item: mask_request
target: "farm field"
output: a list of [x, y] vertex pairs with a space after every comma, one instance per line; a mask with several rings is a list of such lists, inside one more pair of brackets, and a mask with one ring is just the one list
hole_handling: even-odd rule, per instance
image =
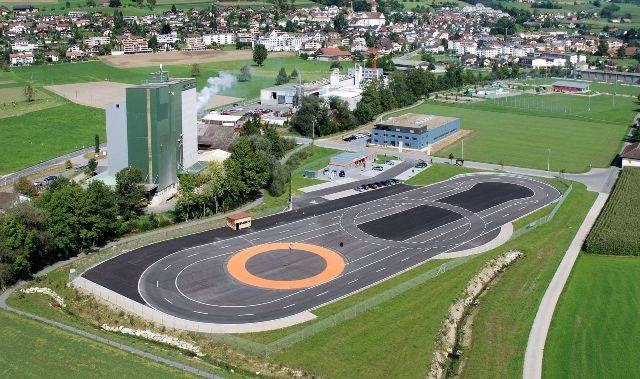
[[604, 208], [586, 239], [584, 246], [586, 252], [595, 254], [618, 255], [640, 255], [640, 241], [638, 237], [640, 206], [640, 193], [638, 189], [640, 185], [640, 168], [632, 167], [625, 167], [620, 175], [613, 191]]
[[157, 377], [161, 378], [178, 377], [192, 377], [180, 371], [90, 340], [14, 314], [0, 309], [0, 337], [2, 341], [0, 348], [0, 364], [2, 377], [84, 377], [89, 376], [109, 378], [118, 377]]
[[32, 102], [27, 102], [24, 92], [25, 87], [18, 83], [6, 84], [0, 87], [0, 119], [8, 117], [15, 117], [30, 112], [50, 108], [64, 104], [63, 100], [45, 90], [34, 88], [34, 98]]
[[640, 325], [637, 321], [637, 316], [640, 312], [640, 289], [637, 285], [640, 281], [640, 257], [616, 257], [581, 254], [574, 267], [556, 308], [545, 345], [543, 367], [543, 377], [548, 378], [568, 377], [583, 378], [628, 378], [636, 376], [640, 371], [640, 350], [634, 347], [640, 339]]
[[[274, 85], [279, 69], [283, 66], [289, 74], [296, 68], [301, 73], [303, 81], [311, 81], [329, 76], [330, 70], [330, 62], [305, 61], [297, 57], [271, 57], [266, 60], [263, 66], [258, 67], [250, 60], [239, 60], [204, 63], [200, 64], [200, 74], [197, 78], [198, 89], [202, 88], [209, 77], [218, 75], [219, 71], [227, 71], [238, 76], [243, 65], [250, 65], [252, 79], [246, 82], [238, 83], [233, 87], [221, 93], [225, 95], [244, 98], [253, 98], [258, 97], [261, 88]], [[138, 84], [147, 79], [149, 73], [159, 70], [159, 66], [154, 66], [127, 68], [118, 68], [110, 66], [100, 61], [36, 66], [15, 68], [9, 75], [0, 73], [0, 80], [18, 80], [22, 82], [31, 82], [35, 86], [39, 86], [101, 81], [107, 80], [123, 83]], [[191, 77], [191, 67], [187, 65], [164, 65], [163, 67], [173, 77]], [[345, 63], [344, 70], [347, 68]]]
[[[471, 135], [464, 139], [464, 158], [469, 160], [540, 169], [547, 169], [547, 158], [550, 157], [550, 171], [557, 172], [564, 169], [568, 172], [586, 172], [591, 167], [607, 167], [618, 152], [628, 129], [626, 125], [632, 121], [632, 114], [630, 109], [628, 123], [615, 124], [536, 115], [521, 114], [510, 109], [477, 109], [472, 106], [445, 104], [431, 101], [406, 111], [410, 112], [459, 117], [461, 121], [461, 128], [473, 131]], [[438, 152], [437, 156], [448, 157], [451, 152], [456, 158], [461, 156], [461, 140]]]
[[64, 102], [66, 104], [47, 109], [31, 112], [20, 116], [4, 118], [0, 124], [0, 139], [3, 143], [3, 147], [0, 151], [0, 174], [6, 174], [34, 164], [38, 163], [93, 144], [95, 134], [99, 135], [101, 140], [105, 140], [105, 113], [101, 110]]

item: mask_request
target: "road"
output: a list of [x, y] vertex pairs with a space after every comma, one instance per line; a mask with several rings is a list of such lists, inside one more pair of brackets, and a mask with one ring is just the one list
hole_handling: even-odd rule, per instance
[[[223, 324], [241, 324], [276, 320], [305, 312], [379, 282], [422, 263], [438, 254], [466, 249], [487, 243], [496, 237], [501, 226], [532, 212], [558, 199], [560, 195], [556, 189], [545, 183], [526, 178], [487, 174], [476, 174], [418, 188], [399, 185], [336, 200], [263, 219], [251, 231], [239, 233], [226, 228], [148, 246], [128, 252], [88, 270], [82, 277], [133, 300], [147, 304], [158, 311], [187, 320]], [[267, 287], [274, 281], [279, 285], [315, 277], [334, 267], [334, 262], [297, 247], [298, 242], [331, 250], [344, 264], [335, 277], [296, 288]], [[251, 275], [235, 276], [231, 261], [241, 252], [274, 243], [292, 244], [251, 257], [242, 267]], [[262, 278], [269, 282], [265, 287]]]

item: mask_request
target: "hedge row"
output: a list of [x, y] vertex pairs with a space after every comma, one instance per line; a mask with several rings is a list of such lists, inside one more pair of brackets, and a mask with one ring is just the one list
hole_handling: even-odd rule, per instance
[[625, 167], [622, 171], [613, 191], [604, 208], [587, 238], [584, 245], [584, 250], [589, 253], [615, 255], [640, 255], [640, 168]]

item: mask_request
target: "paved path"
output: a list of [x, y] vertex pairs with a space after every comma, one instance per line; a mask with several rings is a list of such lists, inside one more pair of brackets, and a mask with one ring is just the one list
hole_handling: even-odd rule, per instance
[[[191, 366], [156, 355], [136, 348], [86, 331], [75, 327], [39, 316], [32, 313], [22, 311], [9, 306], [6, 301], [12, 293], [29, 283], [23, 280], [0, 294], [0, 309], [15, 313], [24, 317], [39, 321], [62, 330], [75, 334], [142, 357], [157, 362], [200, 376], [213, 379], [224, 379], [216, 375]], [[68, 260], [59, 262], [47, 267], [33, 276], [37, 277], [42, 276], [60, 267], [68, 264], [76, 259], [75, 257]]]
[[571, 244], [565, 254], [544, 295], [539, 307], [530, 332], [524, 360], [523, 375], [523, 379], [539, 379], [542, 375], [542, 369], [544, 349], [547, 335], [556, 305], [580, 251], [584, 241], [602, 209], [608, 197], [608, 194], [600, 193], [597, 198], [575, 236]]

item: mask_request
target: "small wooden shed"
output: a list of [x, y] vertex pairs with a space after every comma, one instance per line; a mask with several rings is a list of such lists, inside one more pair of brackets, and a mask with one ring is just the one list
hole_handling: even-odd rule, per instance
[[243, 211], [234, 214], [228, 215], [226, 219], [227, 226], [235, 230], [239, 230], [251, 227], [251, 216], [249, 212]]

